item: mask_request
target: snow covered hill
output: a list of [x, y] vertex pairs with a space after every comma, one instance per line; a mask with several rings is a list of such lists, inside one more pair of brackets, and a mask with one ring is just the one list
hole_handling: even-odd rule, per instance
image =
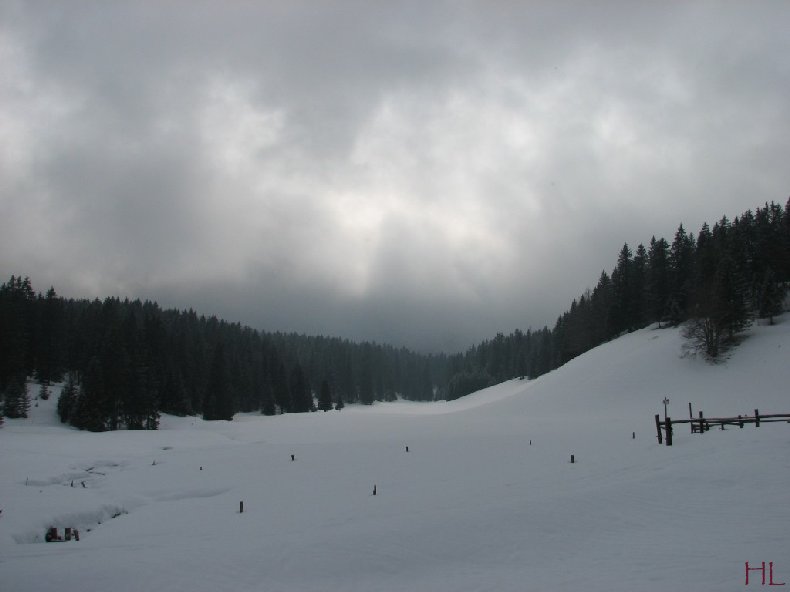
[[[790, 426], [779, 423], [695, 434], [678, 427], [672, 448], [657, 445], [653, 415], [663, 411], [662, 398], [670, 397], [669, 415], [686, 418], [689, 402], [709, 416], [790, 412], [790, 316], [784, 315], [775, 326], [755, 326], [726, 362], [714, 365], [686, 354], [677, 329], [644, 329], [604, 345], [535, 381], [511, 381], [451, 402], [378, 404], [335, 412], [272, 417], [241, 415], [232, 422], [205, 422], [195, 418], [164, 417], [160, 432], [84, 433], [59, 425], [55, 416], [56, 397], [33, 408], [28, 420], [7, 420], [0, 433], [0, 588], [5, 592], [37, 591], [55, 588], [62, 591], [387, 591], [730, 591], [745, 589], [746, 561], [755, 568], [773, 561], [773, 583], [790, 582]], [[46, 545], [43, 538], [48, 526], [79, 528], [81, 541]], [[761, 572], [751, 571], [750, 587], [761, 587]]]

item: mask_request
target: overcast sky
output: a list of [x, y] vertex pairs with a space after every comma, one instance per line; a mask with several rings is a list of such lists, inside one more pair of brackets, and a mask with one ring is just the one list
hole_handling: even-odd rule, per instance
[[673, 235], [680, 221], [696, 234], [700, 225], [774, 201], [785, 204], [790, 193], [790, 3], [781, 1], [717, 2], [430, 2], [233, 1], [63, 2], [0, 2], [0, 281], [16, 274], [28, 275], [39, 292], [51, 286], [68, 297], [127, 296], [219, 316], [258, 328], [389, 342], [424, 351], [463, 349], [500, 331], [551, 326], [576, 297], [613, 266], [621, 246]]

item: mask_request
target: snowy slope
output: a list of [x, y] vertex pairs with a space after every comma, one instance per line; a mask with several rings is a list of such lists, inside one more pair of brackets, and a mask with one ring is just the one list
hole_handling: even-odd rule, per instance
[[[0, 585], [2, 592], [57, 590], [342, 591], [744, 590], [746, 563], [774, 562], [774, 582], [790, 582], [790, 425], [777, 424], [697, 434], [678, 428], [673, 448], [656, 444], [653, 414], [663, 411], [662, 398], [669, 396], [671, 416], [687, 417], [689, 401], [708, 416], [790, 412], [790, 316], [772, 327], [758, 326], [724, 364], [712, 365], [685, 354], [677, 329], [641, 330], [598, 348], [537, 381], [511, 381], [452, 402], [380, 404], [336, 412], [275, 417], [237, 416], [232, 423], [165, 417], [160, 431], [89, 434], [60, 426], [55, 419], [55, 399], [41, 403], [28, 420], [8, 420], [0, 432]], [[48, 525], [79, 527], [82, 541], [58, 544], [40, 543]], [[752, 588], [761, 574], [752, 571]]]

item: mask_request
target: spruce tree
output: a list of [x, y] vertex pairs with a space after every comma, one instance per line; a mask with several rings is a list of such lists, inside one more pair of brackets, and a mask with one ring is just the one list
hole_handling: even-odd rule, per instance
[[632, 267], [631, 290], [630, 327], [633, 330], [644, 327], [648, 323], [647, 303], [646, 305], [648, 257], [644, 245], [640, 243], [637, 248], [633, 261]]
[[762, 280], [759, 287], [757, 298], [758, 317], [763, 318], [768, 318], [771, 325], [773, 325], [775, 315], [781, 314], [786, 293], [785, 285], [779, 281], [777, 275], [771, 267], [766, 267]]
[[290, 392], [284, 362], [277, 360], [274, 366], [274, 370], [272, 376], [272, 388], [275, 402], [279, 408], [281, 414], [287, 413], [292, 411], [292, 400]]
[[325, 378], [321, 384], [320, 392], [318, 402], [318, 409], [325, 412], [332, 409], [332, 397], [329, 383]]
[[20, 377], [16, 377], [11, 380], [5, 390], [4, 403], [3, 409], [6, 417], [11, 418], [27, 418], [30, 405], [30, 400], [26, 381]]
[[233, 404], [229, 387], [223, 343], [219, 343], [215, 346], [207, 386], [203, 409], [203, 419], [208, 420], [231, 420], [233, 416]]
[[78, 391], [76, 405], [70, 416], [70, 424], [82, 430], [97, 432], [105, 431], [110, 424], [108, 417], [105, 413], [108, 399], [101, 364], [95, 355], [89, 363], [85, 371]]
[[670, 296], [669, 259], [669, 246], [666, 240], [662, 238], [657, 240], [652, 237], [648, 253], [648, 260], [646, 284], [646, 307], [649, 321], [661, 323], [668, 315], [668, 307]]
[[296, 413], [302, 413], [310, 411], [312, 407], [312, 397], [307, 386], [302, 368], [300, 364], [296, 363], [291, 371], [289, 384], [292, 403], [292, 411]]
[[632, 253], [628, 245], [624, 244], [619, 254], [617, 264], [611, 275], [613, 302], [612, 300], [611, 321], [612, 336], [616, 336], [625, 331], [632, 329], [634, 304], [633, 299], [633, 266]]
[[668, 313], [672, 322], [678, 323], [687, 318], [690, 295], [692, 290], [695, 246], [693, 236], [686, 233], [682, 224], [680, 224], [670, 248], [670, 271], [671, 287]]
[[58, 415], [62, 423], [68, 423], [76, 408], [78, 396], [78, 392], [76, 384], [75, 376], [73, 372], [69, 372], [66, 377], [66, 381], [62, 389], [58, 399], [57, 408]]

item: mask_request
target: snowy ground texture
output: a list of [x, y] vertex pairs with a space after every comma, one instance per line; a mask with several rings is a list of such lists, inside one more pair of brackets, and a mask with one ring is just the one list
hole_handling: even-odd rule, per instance
[[[745, 588], [745, 566], [773, 562], [773, 583], [790, 582], [790, 425], [778, 423], [691, 435], [688, 427], [677, 428], [673, 448], [657, 445], [653, 418], [668, 395], [670, 416], [688, 417], [688, 401], [709, 416], [790, 412], [790, 316], [784, 315], [775, 326], [755, 326], [726, 362], [714, 366], [684, 353], [678, 330], [648, 328], [606, 344], [535, 381], [511, 381], [451, 403], [396, 403], [324, 413], [270, 417], [243, 415], [228, 423], [164, 417], [160, 432], [84, 433], [59, 425], [55, 417], [55, 397], [33, 409], [28, 420], [8, 420], [0, 432], [0, 582], [1, 591], [264, 591], [739, 591]], [[47, 526], [80, 528], [80, 542], [44, 544]], [[761, 588], [761, 573], [752, 571], [749, 588]]]

